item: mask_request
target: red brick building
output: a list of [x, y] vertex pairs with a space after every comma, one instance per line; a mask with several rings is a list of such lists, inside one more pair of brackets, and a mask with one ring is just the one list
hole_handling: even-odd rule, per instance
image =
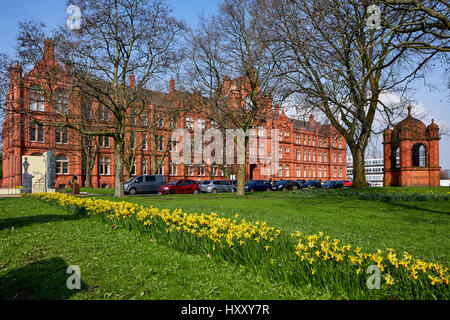
[[[10, 67], [10, 87], [8, 93], [8, 110], [3, 126], [3, 179], [1, 183], [3, 188], [10, 188], [21, 185], [21, 156], [41, 155], [48, 150], [56, 150], [56, 186], [66, 184], [74, 174], [84, 179], [85, 173], [82, 152], [82, 137], [75, 130], [45, 125], [45, 122], [58, 117], [56, 110], [33, 85], [38, 83], [36, 68], [25, 74], [18, 64]], [[265, 118], [263, 129], [279, 129], [279, 166], [277, 172], [271, 176], [261, 175], [261, 164], [247, 164], [247, 180], [255, 179], [276, 180], [290, 179], [297, 180], [346, 180], [346, 142], [332, 126], [319, 124], [311, 115], [308, 121], [300, 121], [289, 118], [270, 101], [269, 114]], [[157, 173], [166, 176], [168, 181], [183, 178], [189, 178], [195, 180], [220, 179], [233, 178], [234, 167], [227, 171], [223, 166], [191, 165], [174, 165], [169, 156], [164, 158]], [[92, 171], [91, 182], [92, 187], [114, 187], [114, 140], [108, 137], [99, 137], [99, 146]], [[180, 112], [176, 118], [161, 119], [157, 134], [164, 142], [168, 137], [169, 129], [178, 128], [185, 128], [193, 132], [194, 128], [203, 130], [213, 127], [214, 123], [198, 114]], [[136, 160], [131, 175], [149, 174], [153, 164], [150, 148], [153, 144], [162, 142], [151, 138], [150, 134], [140, 132], [133, 138], [142, 142], [136, 153]], [[56, 61], [51, 43], [46, 42], [44, 58], [47, 63], [60, 69], [61, 74], [71, 75], [68, 67], [62, 68]], [[92, 101], [89, 111], [107, 122], [110, 118], [108, 111]], [[160, 98], [170, 100], [176, 94], [174, 81], [170, 80], [169, 93], [160, 92]], [[64, 103], [68, 113], [72, 112], [76, 102], [68, 100]], [[158, 153], [157, 160], [162, 158], [162, 150]], [[258, 146], [250, 146], [250, 151]], [[129, 125], [139, 125], [137, 122]]]
[[393, 130], [387, 128], [384, 132], [384, 186], [419, 186], [440, 187], [439, 149], [439, 128], [433, 121], [427, 128], [422, 121], [411, 117], [411, 107], [408, 107], [408, 117], [395, 126]]

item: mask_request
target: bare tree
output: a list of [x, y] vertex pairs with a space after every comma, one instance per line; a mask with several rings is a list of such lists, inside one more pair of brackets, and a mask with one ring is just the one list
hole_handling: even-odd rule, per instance
[[[54, 72], [46, 77], [46, 81], [60, 82], [65, 81], [61, 86], [65, 88], [65, 96], [77, 98], [81, 94], [95, 102], [109, 113], [109, 119], [94, 127], [83, 128], [81, 119], [82, 108], [74, 102], [72, 106], [78, 111], [67, 114], [60, 113], [59, 122], [85, 136], [106, 136], [114, 139], [115, 163], [115, 196], [123, 196], [125, 146], [126, 136], [130, 131], [130, 109], [140, 104], [152, 82], [165, 76], [172, 66], [179, 62], [182, 51], [178, 46], [179, 36], [184, 30], [184, 24], [170, 16], [171, 11], [163, 0], [76, 0], [69, 3], [80, 7], [82, 14], [81, 29], [70, 31], [64, 26], [55, 32], [54, 39], [58, 61], [68, 61], [67, 73], [70, 77], [63, 78]], [[31, 32], [25, 41], [21, 42], [22, 57], [35, 57], [36, 39]], [[54, 86], [47, 83], [43, 90], [51, 91]], [[132, 75], [136, 80], [133, 86], [127, 83]], [[43, 67], [41, 73], [46, 72]]]
[[[216, 122], [219, 127], [229, 129], [241, 129], [245, 132], [263, 123], [271, 108], [270, 92], [272, 87], [274, 60], [271, 46], [265, 33], [264, 22], [261, 18], [262, 9], [256, 0], [226, 0], [221, 3], [218, 14], [208, 19], [202, 19], [197, 30], [191, 37], [192, 48], [189, 63], [186, 69], [188, 82], [185, 88], [191, 95], [192, 108], [199, 111], [208, 119]], [[238, 164], [238, 188], [237, 195], [245, 195], [244, 186], [245, 182], [248, 144], [248, 136], [246, 136], [241, 156], [246, 162]]]
[[396, 33], [405, 34], [417, 35], [397, 44], [397, 46], [420, 50], [450, 52], [450, 48], [449, 44], [450, 40], [450, 5], [448, 1], [444, 0], [379, 0], [379, 3], [385, 5], [389, 11], [397, 11], [406, 14], [406, 19], [398, 23], [392, 22], [387, 19], [382, 19], [382, 23], [387, 26]]
[[[408, 83], [418, 72], [422, 66], [434, 56], [434, 52], [426, 55], [412, 54], [399, 44], [407, 42], [411, 39], [417, 39], [417, 35], [396, 33], [384, 24], [374, 28], [368, 26], [368, 9], [372, 2], [364, 0], [340, 1], [334, 0], [325, 2], [317, 0], [272, 0], [268, 12], [267, 20], [272, 31], [277, 33], [276, 41], [285, 54], [278, 65], [281, 77], [285, 83], [282, 87], [284, 96], [299, 99], [301, 108], [306, 112], [319, 112], [325, 115], [330, 122], [345, 138], [352, 154], [354, 166], [354, 188], [366, 187], [364, 164], [365, 153], [373, 130], [373, 124], [378, 112], [388, 125], [405, 110], [384, 103], [380, 98], [383, 93], [402, 92]], [[407, 13], [399, 11], [384, 11], [384, 19], [394, 23], [400, 24], [406, 21]]]

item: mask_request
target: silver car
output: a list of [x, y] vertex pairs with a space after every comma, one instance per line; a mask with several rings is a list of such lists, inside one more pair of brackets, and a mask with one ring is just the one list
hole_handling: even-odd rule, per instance
[[228, 184], [226, 181], [214, 180], [207, 180], [209, 181], [204, 181], [200, 183], [199, 184], [200, 190], [203, 192], [208, 193], [212, 193], [214, 194], [220, 192], [232, 192], [233, 190], [233, 186]]

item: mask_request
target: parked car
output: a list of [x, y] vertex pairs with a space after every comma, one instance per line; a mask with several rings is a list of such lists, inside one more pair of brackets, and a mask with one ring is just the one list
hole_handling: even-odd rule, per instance
[[322, 188], [323, 186], [321, 182], [313, 180], [310, 180], [306, 182], [301, 186], [301, 189], [312, 188]]
[[212, 193], [214, 194], [220, 192], [232, 192], [234, 186], [233, 186], [225, 181], [215, 180], [208, 180], [200, 183], [199, 182], [199, 187], [202, 192], [208, 193]]
[[330, 189], [338, 189], [343, 187], [343, 182], [341, 181], [328, 181], [323, 184], [323, 188]]
[[346, 180], [347, 181], [343, 181], [343, 187], [344, 187], [348, 188], [352, 186], [352, 181]]
[[247, 182], [245, 185], [245, 190], [246, 192], [261, 191], [270, 191], [270, 184], [268, 181], [262, 180], [254, 180]]
[[134, 177], [124, 184], [124, 193], [132, 195], [141, 193], [140, 194], [157, 192], [159, 188], [167, 183], [165, 176], [161, 175], [143, 175]]
[[186, 193], [190, 194], [191, 193], [196, 194], [200, 193], [200, 189], [198, 184], [195, 182], [196, 181], [183, 179], [184, 180], [177, 180], [170, 183], [162, 186], [158, 189], [158, 193], [163, 194], [179, 194]]
[[275, 191], [293, 190], [295, 186], [298, 190], [299, 186], [298, 182], [291, 180], [283, 180], [276, 183], [272, 186], [272, 190]]
[[230, 181], [226, 181], [228, 185], [229, 184], [231, 187], [232, 185], [232, 192], [236, 192], [237, 190], [237, 180], [228, 180]]

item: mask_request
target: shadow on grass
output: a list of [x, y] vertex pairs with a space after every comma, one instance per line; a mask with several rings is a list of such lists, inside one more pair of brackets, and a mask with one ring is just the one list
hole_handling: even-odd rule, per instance
[[432, 213], [445, 214], [450, 214], [450, 211], [442, 211], [425, 208], [416, 204], [409, 204], [397, 202], [396, 203], [392, 203], [393, 205], [402, 207], [406, 209], [421, 211], [424, 211]]
[[53, 258], [31, 263], [23, 267], [11, 270], [0, 278], [0, 300], [60, 300], [67, 299], [79, 291], [88, 289], [88, 285], [81, 280], [80, 282], [81, 286], [80, 290], [75, 289], [71, 290], [67, 287], [68, 278], [74, 273], [67, 273], [68, 265], [62, 258]]
[[0, 231], [4, 229], [13, 228], [19, 228], [30, 225], [61, 221], [74, 221], [79, 220], [85, 218], [78, 214], [65, 215], [57, 214], [51, 215], [42, 215], [28, 216], [13, 218], [0, 219]]

